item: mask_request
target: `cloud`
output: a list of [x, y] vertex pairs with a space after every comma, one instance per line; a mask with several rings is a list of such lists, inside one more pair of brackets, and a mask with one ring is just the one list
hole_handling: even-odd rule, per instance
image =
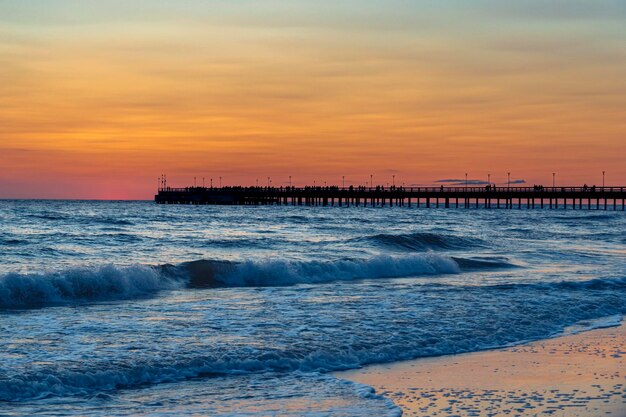
[[[435, 183], [444, 183], [450, 185], [459, 186], [463, 186], [467, 183], [464, 179], [440, 179], [435, 181]], [[484, 180], [468, 179], [467, 182], [468, 185], [486, 185], [490, 183]], [[525, 184], [527, 183], [525, 179], [515, 179], [508, 182], [502, 182], [498, 184]], [[492, 183], [496, 183], [495, 181]]]
[[[453, 185], [464, 185], [466, 184], [466, 180], [462, 179], [442, 179], [434, 181], [437, 183], [447, 183]], [[488, 182], [483, 180], [469, 179], [467, 181], [468, 186], [469, 185], [484, 185], [488, 184]]]
[[459, 179], [439, 179], [441, 180], [437, 180], [434, 182], [441, 183], [453, 183], [463, 181], [465, 180]]

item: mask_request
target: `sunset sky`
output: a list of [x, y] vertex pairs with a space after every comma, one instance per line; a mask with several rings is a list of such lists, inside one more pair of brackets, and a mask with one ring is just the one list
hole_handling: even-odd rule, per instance
[[448, 178], [486, 179], [488, 172], [496, 182], [505, 182], [507, 170], [515, 180], [549, 185], [555, 171], [559, 185], [600, 184], [605, 169], [608, 185], [626, 185], [626, 2], [622, 0], [473, 0], [346, 0], [338, 1], [210, 0], [40, 1], [0, 0], [0, 198], [55, 198], [144, 199], [153, 197], [160, 173], [166, 173], [172, 186], [184, 186], [222, 176], [225, 185], [264, 183], [269, 175], [275, 185], [285, 185], [291, 174], [296, 185], [334, 183], [364, 184], [370, 175], [385, 185], [395, 174], [397, 183], [428, 184]]

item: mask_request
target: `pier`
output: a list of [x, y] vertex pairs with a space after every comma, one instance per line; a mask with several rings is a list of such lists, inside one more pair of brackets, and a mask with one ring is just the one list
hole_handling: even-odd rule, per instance
[[531, 209], [537, 208], [586, 210], [625, 210], [626, 187], [545, 187], [541, 186], [527, 187], [494, 186], [474, 187], [356, 187], [319, 186], [313, 187], [194, 187], [179, 188], [161, 187], [155, 197], [155, 202], [161, 204], [265, 205], [364, 207], [388, 207], [399, 206], [433, 208], [440, 208]]

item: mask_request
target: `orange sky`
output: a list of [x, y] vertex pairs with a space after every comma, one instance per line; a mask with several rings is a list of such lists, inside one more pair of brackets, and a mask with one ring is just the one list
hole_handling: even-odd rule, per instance
[[496, 181], [505, 181], [508, 170], [514, 179], [549, 185], [556, 170], [558, 184], [602, 183], [602, 169], [607, 171], [607, 185], [626, 185], [626, 5], [619, 1], [585, 1], [525, 2], [478, 0], [473, 2], [387, 1], [256, 1], [96, 1], [54, 1], [0, 2], [0, 198], [152, 198], [159, 174], [166, 172], [172, 186], [191, 185], [194, 179], [224, 177], [224, 184], [253, 184], [271, 177], [274, 185], [286, 184], [291, 174], [296, 185], [324, 182], [364, 184], [372, 173], [379, 183], [387, 183], [396, 174], [396, 183], [423, 184], [446, 178], [486, 179], [489, 172]]

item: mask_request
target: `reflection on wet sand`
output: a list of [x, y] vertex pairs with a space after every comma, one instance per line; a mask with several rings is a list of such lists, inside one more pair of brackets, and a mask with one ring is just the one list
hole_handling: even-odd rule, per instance
[[429, 358], [383, 366], [372, 366], [359, 371], [348, 371], [338, 376], [376, 387], [377, 393], [389, 397], [404, 410], [404, 416], [532, 416], [539, 415], [566, 417], [626, 416], [626, 365], [626, 326], [604, 329], [498, 350], [434, 358]]

